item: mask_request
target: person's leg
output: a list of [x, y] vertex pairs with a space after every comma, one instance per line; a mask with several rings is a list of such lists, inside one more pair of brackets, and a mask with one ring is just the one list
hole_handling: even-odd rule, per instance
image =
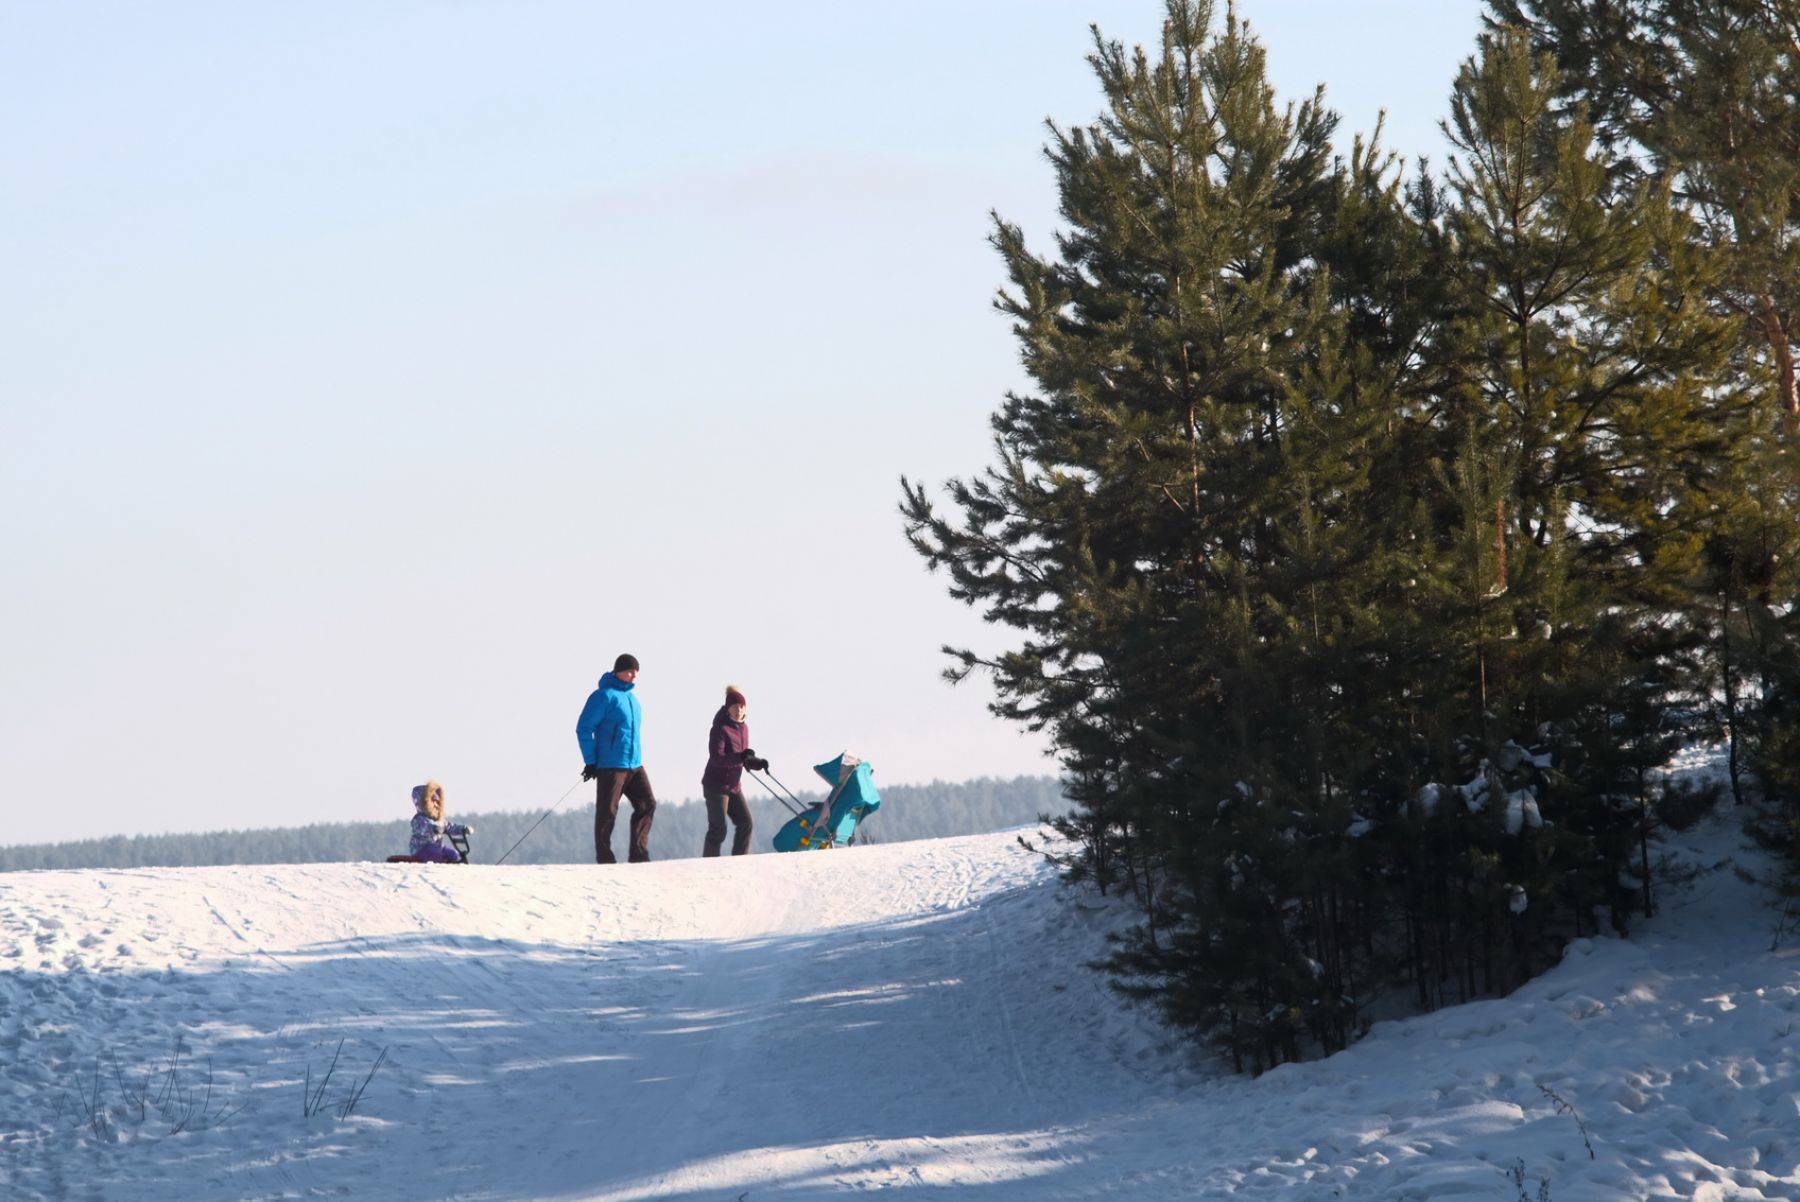
[[630, 835], [629, 862], [649, 862], [648, 840], [657, 803], [646, 771], [641, 767], [630, 771], [623, 787], [624, 795], [631, 803], [632, 811], [629, 826]]
[[425, 844], [416, 855], [421, 862], [447, 863], [457, 863], [461, 862], [461, 857], [454, 847], [444, 844]]
[[703, 846], [702, 857], [717, 857], [722, 847], [726, 831], [726, 811], [730, 795], [723, 793], [702, 793], [706, 807], [708, 824]]
[[734, 856], [747, 854], [750, 850], [753, 822], [750, 810], [742, 793], [730, 795], [728, 812], [731, 820], [735, 827], [732, 852]]
[[623, 769], [600, 769], [596, 778], [595, 845], [595, 861], [600, 864], [617, 863], [610, 845], [620, 799], [631, 771]]

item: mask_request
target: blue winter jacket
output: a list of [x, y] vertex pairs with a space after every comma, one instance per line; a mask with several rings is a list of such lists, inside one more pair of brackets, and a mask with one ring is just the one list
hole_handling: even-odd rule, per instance
[[634, 684], [621, 681], [610, 671], [601, 677], [598, 688], [590, 695], [578, 719], [576, 731], [584, 762], [603, 768], [634, 769], [641, 766], [641, 707], [633, 692]]

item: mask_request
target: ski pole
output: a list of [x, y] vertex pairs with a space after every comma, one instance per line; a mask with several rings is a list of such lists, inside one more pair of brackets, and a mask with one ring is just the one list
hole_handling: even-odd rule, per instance
[[505, 862], [512, 852], [552, 814], [583, 781], [579, 780], [558, 799], [556, 803], [527, 830], [496, 862], [496, 866]]

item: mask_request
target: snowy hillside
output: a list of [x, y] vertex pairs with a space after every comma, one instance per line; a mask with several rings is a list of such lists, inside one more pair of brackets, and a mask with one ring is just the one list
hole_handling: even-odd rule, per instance
[[[1348, 1053], [1248, 1080], [1189, 1063], [1079, 964], [1102, 951], [1107, 910], [1068, 890], [1006, 834], [795, 855], [624, 866], [440, 867], [383, 864], [27, 873], [0, 881], [0, 1198], [13, 1199], [808, 1199], [880, 1189], [944, 1199], [1203, 1198], [1536, 1198], [1545, 1177], [1555, 1202], [1656, 1197], [1743, 1199], [1800, 1197], [1800, 955], [1769, 951], [1769, 920], [1729, 870], [1714, 868], [1631, 941], [1581, 941], [1556, 970], [1513, 997], [1382, 1026]], [[1736, 840], [1715, 828], [1691, 852], [1710, 867], [1736, 854]]]

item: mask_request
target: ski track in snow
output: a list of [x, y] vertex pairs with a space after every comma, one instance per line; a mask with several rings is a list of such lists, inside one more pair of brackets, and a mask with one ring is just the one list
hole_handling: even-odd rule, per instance
[[1690, 841], [1704, 874], [1631, 940], [1577, 940], [1560, 966], [1513, 996], [1383, 1025], [1346, 1053], [1247, 1080], [1186, 1054], [1081, 964], [1103, 954], [1118, 908], [1066, 887], [1008, 835], [642, 866], [453, 867], [373, 864], [27, 873], [0, 876], [0, 1199], [699, 1199], [818, 1198], [883, 1189], [950, 1199], [1232, 1198], [1516, 1199], [1505, 1170], [1522, 1163], [1529, 1197], [1548, 1179], [1555, 1200], [1800, 1198], [1800, 957], [1769, 947], [1770, 919], [1729, 868], [1742, 854], [1722, 824]]

